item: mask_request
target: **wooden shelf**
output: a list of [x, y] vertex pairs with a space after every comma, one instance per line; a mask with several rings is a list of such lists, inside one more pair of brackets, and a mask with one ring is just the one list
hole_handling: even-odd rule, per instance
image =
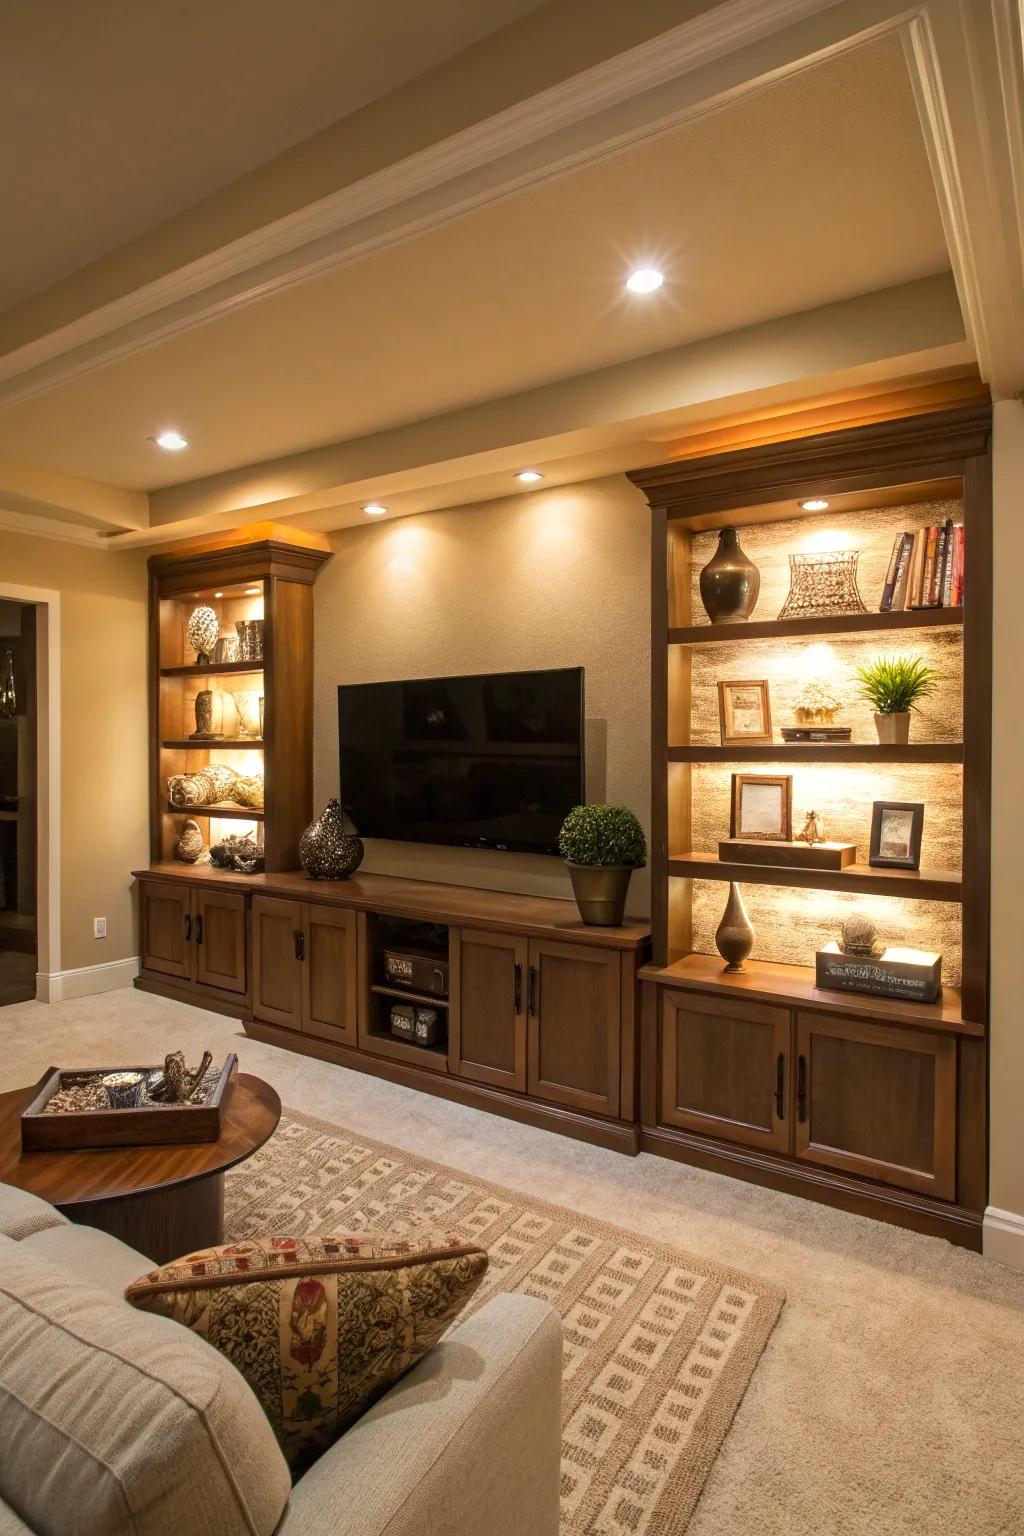
[[912, 743], [905, 745], [882, 745], [875, 743], [781, 743], [766, 745], [721, 746], [707, 745], [669, 747], [666, 754], [669, 762], [824, 762], [892, 764], [945, 763], [963, 763], [964, 750], [962, 742], [942, 743]]
[[264, 808], [252, 809], [233, 803], [183, 807], [174, 806], [168, 802], [165, 808], [167, 814], [190, 817], [214, 817], [220, 819], [231, 819], [259, 821], [264, 819], [265, 812]]
[[449, 998], [444, 998], [402, 987], [376, 984], [372, 984], [370, 988], [372, 993], [386, 997], [410, 1002], [421, 1005], [447, 1009], [449, 1005]]
[[160, 677], [184, 677], [250, 674], [262, 674], [264, 667], [263, 660], [202, 664], [193, 664], [160, 668]]
[[720, 957], [693, 953], [663, 968], [652, 965], [641, 968], [641, 979], [722, 995], [745, 996], [790, 1007], [802, 1005], [845, 1015], [855, 1014], [865, 1017], [883, 1017], [887, 1021], [911, 1027], [983, 1037], [985, 1033], [983, 1024], [963, 1019], [961, 995], [957, 988], [944, 986], [936, 1004], [921, 1004], [857, 993], [821, 990], [816, 987], [813, 968], [748, 960], [742, 973], [726, 973]]
[[871, 633], [963, 624], [963, 607], [951, 607], [884, 613], [877, 612], [842, 614], [810, 618], [712, 624], [668, 629], [669, 645], [701, 645], [749, 640], [791, 637], [810, 637], [841, 633]]
[[842, 891], [860, 894], [906, 897], [918, 899], [957, 902], [961, 901], [961, 875], [930, 870], [916, 871], [872, 867], [861, 863], [850, 864], [840, 871], [790, 866], [759, 865], [722, 860], [714, 853], [691, 853], [671, 855], [668, 862], [668, 875], [688, 879], [710, 879], [742, 883]]
[[264, 750], [264, 739], [233, 738], [229, 739], [216, 738], [195, 739], [188, 738], [177, 740], [162, 740], [161, 747], [165, 749], [182, 750]]
[[447, 1074], [447, 1044], [427, 1047], [403, 1040], [387, 1032], [371, 1029], [360, 1036], [359, 1044], [362, 1049], [393, 1060], [418, 1065], [435, 1072]]

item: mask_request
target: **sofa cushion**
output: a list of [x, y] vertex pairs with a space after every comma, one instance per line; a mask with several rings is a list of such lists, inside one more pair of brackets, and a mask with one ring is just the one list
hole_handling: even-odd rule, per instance
[[51, 1205], [33, 1194], [26, 1192], [7, 1184], [0, 1183], [0, 1234], [19, 1240], [35, 1232], [50, 1228], [68, 1225], [66, 1218]]
[[262, 1404], [292, 1471], [303, 1471], [361, 1414], [429, 1351], [472, 1296], [487, 1267], [487, 1255], [480, 1247], [449, 1234], [428, 1233], [394, 1239], [366, 1233], [305, 1238], [273, 1237], [214, 1248], [164, 1266], [129, 1286], [125, 1296], [133, 1305], [171, 1317], [215, 1344], [247, 1379]]
[[287, 1502], [290, 1484], [286, 1467], [260, 1407], [240, 1375], [202, 1341], [162, 1318], [143, 1315], [104, 1291], [83, 1283], [72, 1271], [18, 1244], [0, 1244], [0, 1420], [4, 1452], [0, 1458], [0, 1496], [38, 1536], [254, 1536], [271, 1536]]
[[31, 1234], [21, 1242], [25, 1250], [73, 1270], [77, 1276], [110, 1293], [123, 1302], [125, 1287], [138, 1276], [140, 1269], [151, 1261], [115, 1237], [86, 1225], [68, 1224]]

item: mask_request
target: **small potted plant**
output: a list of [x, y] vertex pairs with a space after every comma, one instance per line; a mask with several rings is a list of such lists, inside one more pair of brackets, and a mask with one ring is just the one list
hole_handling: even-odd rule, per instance
[[559, 849], [567, 864], [582, 922], [589, 925], [618, 926], [622, 924], [629, 883], [633, 870], [645, 866], [647, 853], [644, 832], [636, 816], [625, 807], [601, 804], [575, 807], [566, 818], [559, 835]]
[[910, 711], [917, 707], [917, 701], [934, 691], [938, 674], [919, 656], [889, 657], [882, 656], [857, 668], [861, 695], [873, 705], [876, 728], [880, 744], [904, 744], [908, 742], [910, 729]]

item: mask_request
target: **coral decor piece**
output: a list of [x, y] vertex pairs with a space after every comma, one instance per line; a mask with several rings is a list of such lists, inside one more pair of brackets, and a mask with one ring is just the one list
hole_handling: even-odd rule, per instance
[[360, 837], [346, 830], [339, 801], [332, 797], [323, 811], [304, 831], [299, 841], [299, 856], [307, 875], [315, 879], [347, 879], [360, 865], [364, 856], [364, 847]]
[[857, 588], [857, 571], [859, 552], [832, 551], [821, 553], [799, 553], [790, 555], [790, 591], [779, 614], [779, 619], [825, 616], [844, 613], [862, 613], [867, 611]]
[[187, 1068], [183, 1052], [179, 1050], [165, 1055], [163, 1073], [151, 1076], [148, 1085], [148, 1097], [157, 1103], [180, 1104], [203, 1102], [206, 1096], [204, 1085], [213, 1060], [212, 1052], [205, 1050], [199, 1068], [191, 1071]]
[[188, 621], [187, 632], [188, 641], [196, 652], [197, 664], [211, 664], [219, 635], [219, 622], [216, 612], [210, 606], [200, 606], [193, 611]]

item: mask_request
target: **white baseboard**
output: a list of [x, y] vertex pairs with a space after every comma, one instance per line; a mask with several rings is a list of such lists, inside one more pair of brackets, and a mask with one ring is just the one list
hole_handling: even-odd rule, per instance
[[990, 1206], [986, 1209], [983, 1224], [983, 1250], [984, 1256], [1015, 1269], [1024, 1271], [1024, 1216]]
[[139, 957], [130, 957], [125, 959], [54, 973], [36, 973], [36, 997], [38, 1001], [52, 1003], [107, 992], [131, 985], [139, 971]]

